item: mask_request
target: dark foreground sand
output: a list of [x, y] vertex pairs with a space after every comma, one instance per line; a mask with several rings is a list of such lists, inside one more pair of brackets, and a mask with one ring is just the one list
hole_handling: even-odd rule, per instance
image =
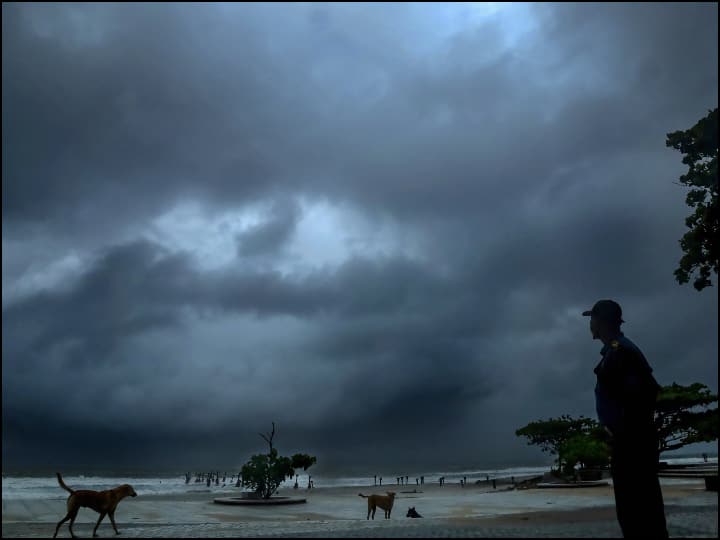
[[[419, 493], [401, 493], [405, 488], [395, 488], [398, 493], [391, 519], [385, 520], [380, 509], [373, 520], [366, 520], [367, 504], [357, 493], [381, 493], [381, 488], [321, 488], [286, 492], [280, 494], [307, 498], [307, 504], [267, 507], [226, 506], [212, 503], [216, 496], [238, 496], [236, 489], [220, 493], [189, 492], [181, 495], [145, 496], [123, 500], [116, 513], [116, 521], [123, 537], [322, 537], [616, 537], [621, 534], [615, 518], [612, 487], [564, 489], [491, 490], [486, 486], [424, 485]], [[675, 481], [662, 484], [670, 533], [674, 537], [717, 537], [717, 494], [705, 491], [702, 480]], [[65, 500], [60, 498], [51, 500], [3, 500], [2, 537], [52, 537], [56, 524], [64, 515]], [[89, 509], [81, 509], [74, 528], [76, 535], [90, 537], [98, 515]], [[98, 529], [100, 537], [116, 537], [107, 517]], [[424, 517], [420, 519], [405, 518], [409, 506], [414, 506]], [[65, 523], [57, 536], [68, 538], [70, 534]]]

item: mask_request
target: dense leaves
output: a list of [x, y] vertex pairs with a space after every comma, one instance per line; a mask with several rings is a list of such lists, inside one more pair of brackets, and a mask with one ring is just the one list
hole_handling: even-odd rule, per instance
[[[712, 393], [706, 385], [697, 383], [685, 386], [674, 384], [662, 387], [657, 399], [655, 417], [659, 435], [659, 448], [660, 452], [678, 449], [686, 445], [699, 442], [710, 442], [718, 439], [720, 428], [717, 406], [710, 408], [713, 403], [717, 404], [718, 396]], [[569, 473], [578, 463], [583, 467], [594, 467], [607, 465], [610, 453], [605, 432], [594, 419], [582, 417], [576, 419], [564, 414], [562, 417], [535, 421], [516, 431], [516, 436], [527, 437], [529, 445], [538, 445], [542, 451], [558, 456], [557, 463], [559, 468]]]
[[717, 244], [718, 230], [718, 173], [717, 168], [718, 146], [718, 109], [716, 108], [688, 130], [668, 133], [666, 143], [684, 154], [682, 162], [689, 166], [688, 172], [680, 177], [680, 182], [691, 188], [686, 197], [686, 203], [696, 210], [685, 219], [688, 230], [679, 242], [684, 253], [680, 260], [679, 267], [674, 273], [678, 282], [682, 284], [687, 283], [692, 275], [697, 272], [693, 285], [698, 291], [712, 284], [710, 277], [712, 271], [717, 276], [719, 264], [719, 257]]
[[273, 422], [273, 432], [267, 436], [260, 434], [269, 444], [269, 453], [253, 455], [247, 463], [241, 468], [242, 485], [250, 488], [261, 498], [268, 499], [274, 494], [281, 483], [286, 479], [292, 478], [295, 474], [295, 469], [301, 468], [305, 471], [317, 461], [316, 457], [305, 454], [295, 454], [290, 458], [279, 455], [272, 442], [275, 432], [275, 425]]
[[713, 403], [717, 404], [718, 398], [717, 394], [713, 394], [707, 386], [700, 383], [695, 383], [688, 386], [673, 384], [662, 388], [658, 397], [655, 416], [660, 436], [660, 451], [676, 450], [688, 444], [699, 442], [710, 442], [718, 439], [720, 428], [717, 406], [710, 408]]
[[542, 451], [558, 456], [557, 462], [559, 467], [562, 468], [564, 461], [563, 451], [568, 440], [579, 435], [588, 435], [596, 429], [598, 425], [593, 419], [582, 417], [575, 419], [567, 414], [555, 419], [551, 418], [545, 421], [541, 420], [535, 421], [516, 431], [517, 436], [527, 437], [529, 445], [539, 445]]

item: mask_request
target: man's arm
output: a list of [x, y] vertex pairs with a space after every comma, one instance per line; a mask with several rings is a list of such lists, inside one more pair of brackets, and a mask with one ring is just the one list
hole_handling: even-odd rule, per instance
[[652, 418], [652, 413], [654, 409], [656, 394], [656, 385], [650, 369], [647, 363], [639, 352], [629, 348], [619, 348], [614, 355], [614, 370], [613, 375], [615, 379], [614, 386], [617, 398], [622, 411], [622, 428], [632, 428]]

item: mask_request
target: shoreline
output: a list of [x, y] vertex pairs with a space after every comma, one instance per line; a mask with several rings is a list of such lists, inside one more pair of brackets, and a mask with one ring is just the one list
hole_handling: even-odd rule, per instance
[[[616, 522], [612, 486], [587, 488], [493, 489], [486, 486], [426, 485], [414, 493], [397, 493], [391, 519], [366, 519], [367, 503], [358, 494], [382, 493], [380, 486], [360, 487], [322, 487], [311, 489], [281, 490], [280, 496], [296, 496], [308, 499], [306, 504], [267, 507], [229, 506], [212, 503], [214, 498], [224, 494], [203, 492], [139, 496], [121, 501], [116, 514], [116, 522], [123, 536], [138, 537], [321, 536], [357, 537], [380, 536], [402, 537], [417, 536], [455, 536], [461, 537], [498, 536], [617, 536], [620, 532]], [[669, 527], [673, 536], [717, 537], [717, 494], [705, 491], [702, 481], [662, 483]], [[64, 515], [65, 499], [50, 499], [3, 500], [2, 536], [35, 538], [51, 536], [57, 523]], [[80, 536], [89, 536], [99, 515], [84, 507], [78, 515], [73, 531]], [[97, 531], [102, 536], [115, 535], [106, 517]], [[406, 510], [412, 506], [424, 517], [420, 519], [405, 518]], [[65, 523], [57, 536], [70, 537]], [[238, 495], [238, 490], [225, 490], [228, 495]]]

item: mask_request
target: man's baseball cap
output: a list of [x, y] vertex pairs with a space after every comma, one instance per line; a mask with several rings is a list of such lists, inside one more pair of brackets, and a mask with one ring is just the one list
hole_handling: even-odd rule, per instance
[[584, 316], [594, 316], [597, 318], [611, 322], [623, 323], [621, 306], [612, 300], [599, 300], [594, 305], [591, 310], [585, 311], [581, 314]]

